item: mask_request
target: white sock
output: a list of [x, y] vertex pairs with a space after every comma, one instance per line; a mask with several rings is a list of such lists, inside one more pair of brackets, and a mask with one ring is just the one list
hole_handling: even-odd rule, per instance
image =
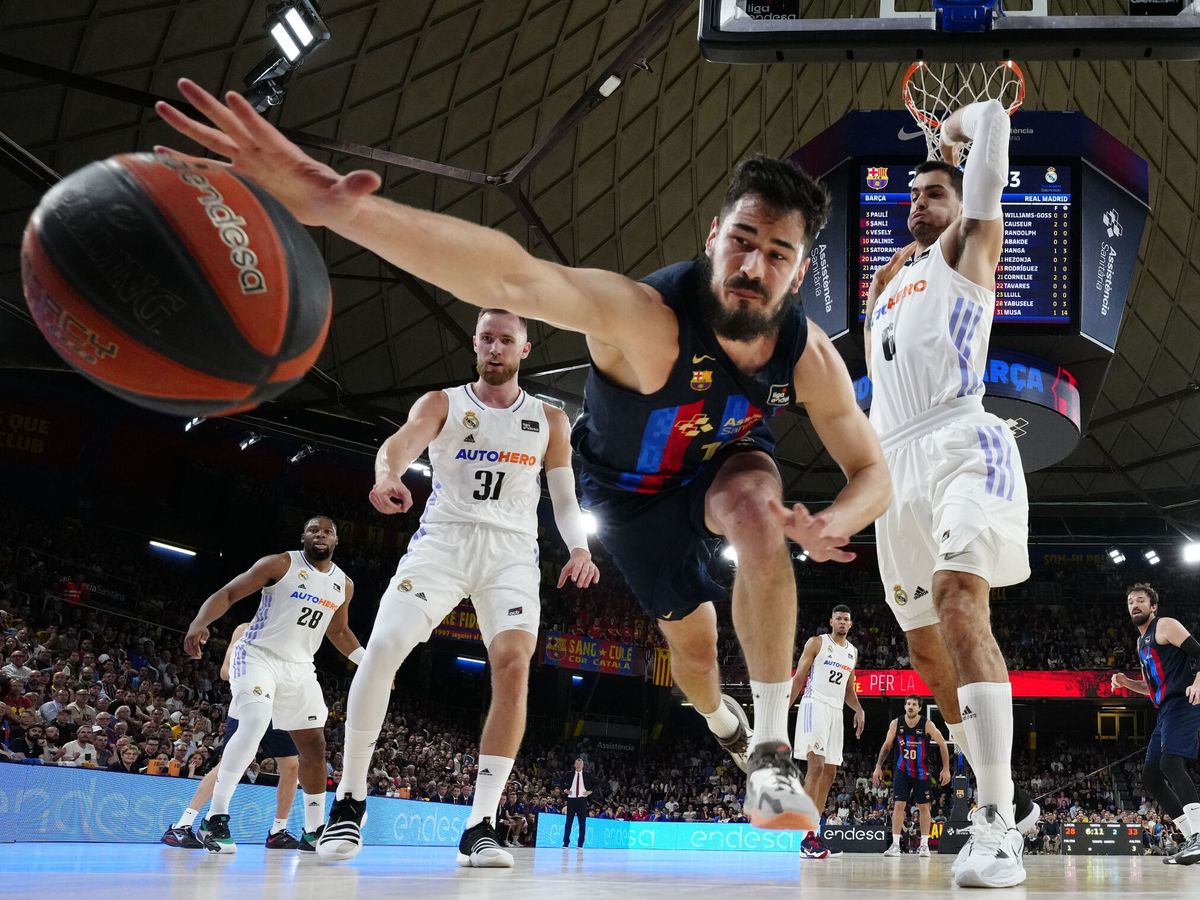
[[961, 751], [968, 764], [974, 766], [971, 762], [972, 754], [966, 729], [963, 729], [961, 722], [952, 724], [947, 723], [948, 730], [952, 741], [954, 742], [958, 750]]
[[497, 810], [505, 791], [514, 760], [510, 758], [481, 754], [478, 763], [478, 770], [471, 812], [465, 827], [470, 828], [480, 823], [486, 817], [496, 822]]
[[958, 694], [963, 721], [960, 726], [972, 751], [972, 765], [977, 781], [977, 802], [980, 807], [994, 805], [1009, 825], [1015, 825], [1011, 763], [1013, 739], [1013, 726], [1012, 688], [1009, 682], [999, 683], [980, 682], [959, 687]]
[[325, 816], [325, 791], [318, 793], [310, 794], [303, 791], [304, 819], [304, 831], [310, 833], [314, 832], [323, 824]]
[[737, 717], [726, 705], [723, 700], [719, 700], [716, 709], [708, 713], [697, 710], [704, 718], [711, 733], [720, 738], [727, 738], [735, 733], [740, 723]]
[[194, 822], [200, 811], [190, 808], [185, 809], [179, 820], [172, 826], [176, 828], [181, 827], [190, 827]]
[[288, 822], [288, 818], [275, 818], [269, 833], [272, 835], [286, 830]]
[[920, 841], [920, 845], [927, 848], [929, 840], [929, 835], [922, 835]]
[[766, 742], [780, 743], [791, 746], [787, 731], [787, 716], [791, 686], [791, 681], [770, 683], [751, 680], [752, 695], [754, 702], [754, 743], [758, 744]]
[[342, 799], [348, 794], [359, 800], [364, 800], [367, 796], [367, 777], [371, 760], [375, 750], [379, 727], [372, 730], [359, 730], [347, 726], [345, 730], [342, 777], [336, 789], [336, 799]]
[[1200, 803], [1187, 804], [1183, 808], [1183, 815], [1176, 820], [1177, 823], [1185, 837], [1190, 837], [1200, 831]]
[[892, 847], [898, 847], [900, 842], [900, 834], [896, 833], [892, 833]]

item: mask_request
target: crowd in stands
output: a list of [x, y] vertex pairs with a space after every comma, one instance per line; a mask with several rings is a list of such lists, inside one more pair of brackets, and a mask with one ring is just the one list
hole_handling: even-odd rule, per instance
[[[195, 778], [210, 769], [223, 742], [228, 689], [217, 673], [222, 651], [219, 630], [201, 662], [187, 658], [181, 651], [182, 633], [161, 622], [183, 626], [206, 593], [220, 583], [198, 585], [194, 575], [144, 552], [144, 542], [72, 520], [52, 520], [5, 508], [0, 519], [0, 759]], [[585, 755], [589, 780], [596, 786], [593, 815], [629, 820], [740, 822], [744, 777], [706, 736], [673, 735], [629, 754], [562, 739], [561, 727], [533, 725], [527, 737], [498, 816], [505, 836], [514, 843], [532, 843], [538, 812], [563, 809], [567, 773], [576, 754]], [[1119, 600], [1123, 581], [1109, 573], [1086, 577], [1067, 568], [1070, 579], [1044, 569], [1020, 594], [997, 598], [995, 631], [1014, 668], [1134, 668], [1132, 633]], [[388, 714], [369, 777], [373, 794], [470, 805], [477, 757], [480, 708], [457, 709], [398, 696]], [[1088, 775], [1114, 757], [1114, 747], [1081, 750], [1063, 744], [1017, 760], [1017, 778], [1031, 786], [1054, 821], [1088, 819], [1142, 821], [1154, 846], [1167, 839], [1166, 817], [1141, 800], [1137, 755], [1097, 775]], [[902, 636], [885, 607], [872, 599], [878, 591], [870, 569], [806, 566], [800, 578], [801, 599], [799, 637], [824, 631], [834, 602], [851, 602], [861, 667], [895, 668], [909, 665]], [[545, 591], [544, 627], [648, 647], [659, 644], [659, 633], [638, 611], [611, 565], [598, 591]], [[872, 751], [851, 750], [831, 792], [827, 813], [832, 823], [887, 821], [891, 782], [871, 785]], [[337, 550], [338, 563], [355, 577], [360, 598], [377, 596], [392, 571], [394, 556], [386, 558], [347, 540]], [[346, 671], [326, 678], [328, 773], [331, 786], [340, 779]], [[543, 568], [551, 587], [566, 556], [553, 535], [543, 542]], [[1195, 595], [1196, 577], [1186, 573], [1162, 579], [1164, 597]], [[737, 665], [737, 649], [731, 631], [721, 632], [722, 664]], [[246, 775], [250, 781], [272, 775], [272, 760], [257, 760]], [[947, 794], [937, 791], [933, 813], [948, 815]], [[1065, 614], [1066, 604], [1090, 602], [1086, 614]], [[472, 694], [481, 704], [484, 693], [480, 680]], [[97, 596], [88, 597], [86, 584], [100, 585]]]

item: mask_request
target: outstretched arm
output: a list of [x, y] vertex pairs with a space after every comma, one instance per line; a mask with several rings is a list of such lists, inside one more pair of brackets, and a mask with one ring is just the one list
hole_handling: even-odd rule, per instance
[[197, 612], [184, 639], [184, 651], [194, 659], [201, 659], [202, 645], [207, 642], [209, 635], [208, 626], [227, 612], [232, 605], [250, 594], [276, 582], [286, 574], [291, 562], [288, 554], [281, 553], [259, 559], [249, 570], [240, 574], [206, 600]]
[[795, 672], [792, 682], [789, 702], [789, 706], [794, 705], [804, 687], [812, 667], [815, 657], [821, 646], [821, 637], [813, 636], [806, 641]]
[[376, 510], [387, 515], [404, 512], [412, 507], [412, 495], [402, 481], [403, 474], [440, 432], [448, 415], [449, 399], [443, 391], [433, 391], [423, 395], [413, 404], [406, 422], [379, 447], [375, 462], [375, 483], [369, 495], [370, 501]]

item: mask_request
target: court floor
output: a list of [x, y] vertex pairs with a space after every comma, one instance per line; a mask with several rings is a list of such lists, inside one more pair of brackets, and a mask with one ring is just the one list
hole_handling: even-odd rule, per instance
[[[510, 870], [473, 870], [456, 867], [454, 848], [367, 847], [353, 863], [327, 864], [307, 855], [242, 844], [233, 858], [142, 844], [0, 844], [0, 883], [17, 890], [49, 887], [62, 896], [81, 892], [90, 899], [168, 896], [175, 900], [206, 898], [326, 900], [409, 895], [430, 898], [511, 898], [518, 893], [527, 896], [584, 896], [595, 899], [661, 896], [667, 890], [685, 895], [714, 890], [713, 896], [797, 897], [797, 887], [810, 898], [825, 890], [842, 900], [903, 896], [915, 898], [963, 891], [949, 886], [949, 857], [888, 859], [860, 854], [822, 861], [803, 860], [786, 853], [765, 853], [538, 849], [515, 851], [516, 867]], [[1159, 858], [1101, 857], [1085, 858], [1040, 856], [1027, 859], [1028, 881], [1020, 888], [975, 894], [1044, 899], [1116, 897], [1135, 890], [1139, 900], [1172, 900], [1200, 894], [1200, 865], [1185, 869], [1164, 866]]]

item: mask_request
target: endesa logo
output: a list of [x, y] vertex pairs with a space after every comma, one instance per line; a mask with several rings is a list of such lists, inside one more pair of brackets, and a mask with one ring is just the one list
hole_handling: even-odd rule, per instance
[[910, 295], [922, 293], [927, 289], [927, 280], [920, 279], [902, 287], [897, 293], [887, 298], [886, 303], [877, 303], [872, 318], [877, 321], [893, 308]]
[[517, 465], [534, 466], [538, 465], [538, 458], [533, 455], [512, 451], [501, 451], [477, 449], [464, 449], [457, 451], [455, 459], [472, 462], [485, 463], [511, 463]]
[[338, 604], [322, 598], [317, 595], [302, 591], [296, 590], [291, 593], [290, 598], [317, 605], [330, 609], [338, 609]]

